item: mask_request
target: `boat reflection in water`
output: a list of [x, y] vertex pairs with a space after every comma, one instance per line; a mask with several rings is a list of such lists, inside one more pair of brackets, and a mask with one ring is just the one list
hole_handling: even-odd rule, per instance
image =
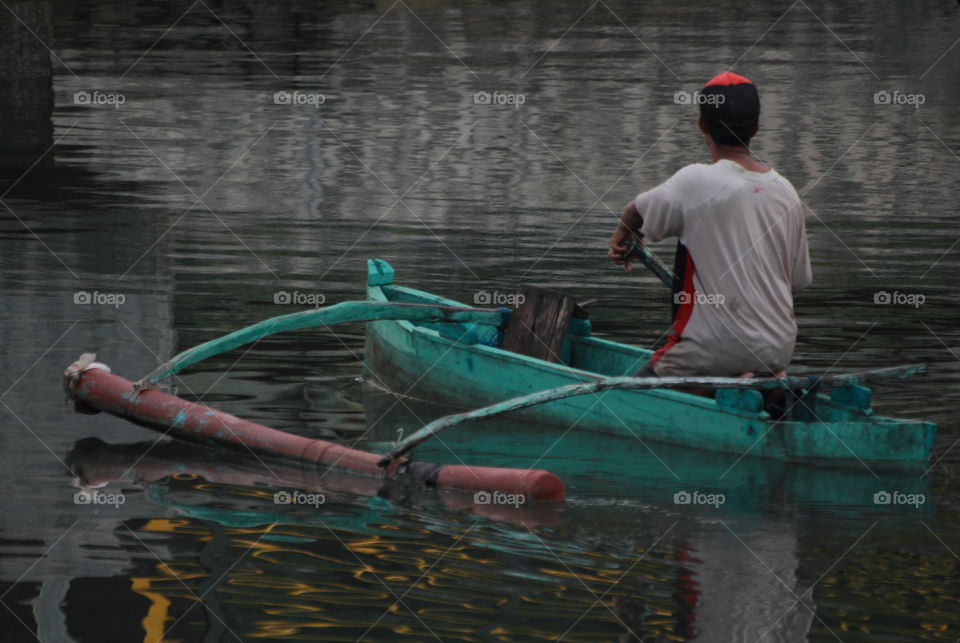
[[[642, 501], [648, 505], [675, 511], [680, 503], [690, 494], [691, 505], [695, 505], [694, 490], [706, 495], [722, 494], [724, 508], [744, 512], [766, 511], [770, 506], [834, 507], [854, 510], [868, 506], [874, 510], [874, 493], [894, 489], [903, 493], [928, 494], [929, 479], [914, 472], [860, 468], [822, 467], [680, 447], [630, 437], [601, 435], [594, 432], [578, 431], [576, 426], [558, 427], [500, 417], [454, 426], [416, 448], [411, 457], [442, 461], [461, 459], [469, 464], [545, 468], [561, 476], [572, 498], [603, 497]], [[376, 452], [386, 451], [398, 435], [408, 435], [435, 418], [462, 410], [409, 398], [402, 398], [369, 383], [364, 386], [364, 408], [369, 429], [368, 448]]]
[[[861, 521], [867, 531], [886, 509], [875, 497], [892, 490], [924, 499], [922, 507], [912, 509], [911, 519], [931, 516], [928, 478], [905, 472], [875, 472], [869, 469], [824, 468], [671, 446], [648, 441], [577, 431], [577, 427], [551, 427], [528, 422], [493, 419], [456, 426], [419, 446], [413, 455], [429, 460], [455, 456], [473, 464], [547, 468], [563, 478], [568, 490], [565, 523], [573, 534], [603, 525], [603, 540], [614, 540], [622, 526], [636, 527], [637, 521], [623, 518], [625, 509], [639, 516], [669, 515], [680, 525], [663, 538], [677, 564], [673, 584], [672, 634], [681, 638], [705, 633], [707, 640], [805, 640], [815, 627], [830, 636], [818, 613], [811, 588], [823, 570], [819, 561], [804, 560], [801, 551], [811, 547], [806, 520], [816, 525], [835, 516]], [[397, 434], [408, 434], [437, 417], [460, 410], [398, 396], [367, 383], [363, 394], [372, 450], [385, 450]], [[627, 618], [649, 613], [643, 595], [619, 596], [612, 602], [612, 611]], [[838, 548], [837, 557], [863, 533], [862, 529], [845, 542], [841, 537], [825, 547]], [[657, 621], [656, 616], [632, 621], [638, 625]], [[891, 510], [902, 515], [902, 507]]]
[[[129, 591], [139, 597], [142, 632], [128, 632], [127, 640], [173, 639], [268, 638], [382, 639], [404, 635], [419, 639], [480, 640], [494, 632], [505, 639], [628, 640], [756, 640], [763, 632], [772, 641], [804, 640], [811, 632], [828, 634], [813, 612], [836, 629], [843, 618], [819, 605], [814, 592], [804, 592], [853, 539], [816, 544], [817, 555], [810, 557], [812, 536], [797, 513], [817, 506], [831, 515], [877, 512], [860, 498], [881, 486], [909, 490], [907, 481], [878, 480], [867, 472], [805, 469], [745, 458], [741, 461], [651, 444], [606, 442], [599, 436], [555, 429], [502, 422], [461, 426], [419, 447], [413, 456], [433, 461], [549, 468], [562, 477], [570, 490], [567, 502], [516, 506], [475, 503], [472, 495], [404, 487], [381, 480], [333, 471], [318, 471], [186, 443], [108, 445], [94, 438], [76, 442], [68, 461], [82, 486], [122, 490], [129, 498], [115, 531], [136, 562]], [[445, 410], [403, 399], [368, 386], [363, 394], [369, 432], [366, 448], [381, 452], [402, 427], [407, 434]], [[725, 496], [721, 506], [682, 504], [684, 491]], [[302, 502], [279, 504], [278, 493], [299, 494]]]
[[[225, 524], [249, 526], [288, 522], [338, 525], [337, 514], [317, 511], [320, 507], [361, 506], [373, 497], [388, 503], [375, 503], [379, 510], [391, 504], [404, 509], [470, 510], [479, 516], [496, 520], [512, 521], [533, 526], [556, 524], [563, 509], [562, 503], [496, 505], [477, 503], [473, 494], [451, 490], [439, 492], [339, 470], [297, 466], [281, 461], [260, 459], [254, 455], [180, 442], [109, 445], [93, 437], [75, 443], [68, 463], [78, 477], [77, 487], [99, 489], [108, 485], [143, 485], [152, 501], [174, 507], [182, 515], [213, 520]], [[173, 492], [184, 488], [176, 482], [201, 481], [233, 490], [229, 507], [220, 502], [212, 507], [202, 502], [193, 506]], [[189, 488], [202, 491], [208, 487], [199, 482]], [[364, 523], [349, 524], [363, 529]]]
[[[227, 625], [243, 639], [342, 628], [352, 641], [396, 605], [397, 598], [418, 581], [440, 587], [453, 581], [435, 580], [428, 563], [442, 554], [452, 560], [473, 560], [455, 544], [472, 529], [462, 509], [469, 508], [478, 516], [534, 528], [558, 523], [564, 505], [552, 502], [535, 506], [472, 506], [472, 494], [405, 488], [383, 480], [340, 472], [303, 469], [280, 462], [258, 460], [252, 456], [180, 442], [109, 445], [93, 437], [76, 442], [67, 459], [78, 487], [109, 493], [123, 492], [128, 498], [123, 514], [136, 510], [137, 487], [151, 504], [162, 509], [160, 516], [129, 520], [115, 530], [129, 548], [165, 553], [164, 559], [145, 554], [151, 565], [134, 573], [132, 591], [151, 601], [141, 620], [145, 640], [200, 640], [195, 630], [228, 638]], [[431, 589], [430, 596], [406, 599], [438, 608], [446, 603]], [[385, 631], [397, 627], [395, 618], [382, 618]], [[477, 558], [476, 565], [487, 566], [491, 562]], [[422, 626], [410, 631], [428, 633]], [[417, 621], [407, 612], [405, 620]]]

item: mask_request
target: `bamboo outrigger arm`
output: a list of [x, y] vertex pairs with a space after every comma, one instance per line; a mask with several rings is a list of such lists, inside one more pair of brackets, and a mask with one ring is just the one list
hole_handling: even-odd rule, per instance
[[190, 366], [208, 358], [277, 333], [349, 322], [365, 322], [385, 320], [401, 320], [431, 323], [470, 323], [504, 328], [509, 314], [507, 309], [489, 309], [408, 303], [361, 301], [348, 301], [326, 307], [309, 310], [271, 318], [191, 348], [178, 354], [135, 383], [136, 391], [148, 388]]
[[[682, 377], [645, 378], [625, 377], [608, 377], [589, 382], [573, 384], [528, 394], [470, 411], [448, 415], [433, 421], [399, 442], [378, 464], [382, 467], [389, 466], [392, 462], [442, 430], [463, 423], [487, 419], [514, 411], [570, 397], [593, 394], [612, 389], [629, 390], [687, 388], [772, 390], [777, 389], [799, 390], [811, 386], [811, 377], [761, 378]], [[827, 375], [814, 379], [837, 386], [851, 386], [884, 379], [901, 379], [926, 373], [926, 367], [923, 363], [847, 374]]]

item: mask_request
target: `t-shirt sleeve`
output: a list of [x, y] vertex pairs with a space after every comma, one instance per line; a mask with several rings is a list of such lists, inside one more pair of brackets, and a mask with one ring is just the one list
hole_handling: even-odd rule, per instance
[[635, 200], [635, 206], [643, 222], [641, 229], [642, 236], [652, 242], [657, 242], [667, 237], [679, 236], [683, 230], [683, 223], [682, 212], [674, 197], [672, 188], [667, 182], [637, 196]]
[[683, 213], [678, 196], [676, 184], [677, 180], [677, 174], [668, 181], [638, 195], [635, 199], [635, 206], [643, 222], [641, 232], [644, 238], [652, 242], [657, 242], [668, 237], [679, 237], [683, 231]]
[[809, 254], [805, 224], [806, 214], [806, 209], [801, 207], [798, 214], [799, 224], [799, 232], [795, 237], [793, 251], [793, 264], [791, 274], [791, 284], [793, 292], [797, 292], [807, 287], [812, 281], [812, 269]]

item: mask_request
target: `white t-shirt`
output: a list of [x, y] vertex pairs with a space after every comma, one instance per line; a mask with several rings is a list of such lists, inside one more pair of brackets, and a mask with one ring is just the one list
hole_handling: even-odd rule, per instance
[[805, 210], [792, 184], [774, 170], [764, 173], [750, 172], [735, 162], [725, 159], [713, 164], [692, 164], [681, 169], [666, 182], [637, 196], [634, 204], [643, 220], [642, 235], [653, 243], [675, 235], [688, 252], [686, 266], [681, 271], [682, 291], [674, 296], [679, 305], [669, 343], [655, 355], [655, 372], [660, 376], [714, 375], [734, 376], [747, 371], [766, 373], [786, 369], [792, 356], [797, 332], [792, 294], [808, 285], [812, 278], [804, 221]]

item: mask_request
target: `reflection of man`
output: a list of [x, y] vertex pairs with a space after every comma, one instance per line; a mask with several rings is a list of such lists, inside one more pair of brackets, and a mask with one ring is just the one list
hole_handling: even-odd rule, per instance
[[753, 157], [747, 145], [758, 129], [760, 105], [756, 87], [745, 78], [726, 71], [710, 81], [699, 94], [700, 126], [714, 163], [686, 165], [664, 183], [635, 197], [625, 208], [610, 241], [609, 257], [629, 270], [626, 242], [631, 234], [655, 242], [668, 237], [679, 237], [676, 269], [681, 289], [675, 295], [673, 331], [666, 345], [656, 352], [638, 376], [685, 376], [692, 375], [735, 376], [756, 373], [777, 373], [787, 368], [793, 353], [797, 330], [794, 317], [793, 293], [807, 286], [812, 279], [805, 231], [804, 216], [798, 195], [789, 181]]
[[795, 526], [786, 524], [770, 524], [750, 534], [741, 536], [746, 546], [726, 530], [722, 529], [691, 539], [688, 546], [678, 551], [678, 559], [685, 561], [686, 570], [681, 579], [681, 600], [683, 607], [677, 624], [691, 635], [690, 628], [699, 634], [695, 640], [707, 643], [763, 642], [776, 643], [791, 643], [807, 640], [814, 617], [812, 595], [804, 595], [805, 587], [800, 588], [797, 576], [798, 560]]

